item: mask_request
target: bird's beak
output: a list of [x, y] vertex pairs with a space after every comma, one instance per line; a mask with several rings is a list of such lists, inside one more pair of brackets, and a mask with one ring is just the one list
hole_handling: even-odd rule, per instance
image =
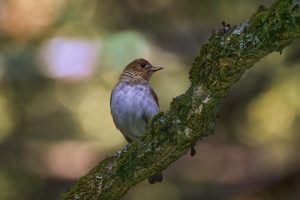
[[161, 70], [165, 68], [161, 67], [156, 67], [152, 66], [151, 69], [151, 71], [155, 72]]

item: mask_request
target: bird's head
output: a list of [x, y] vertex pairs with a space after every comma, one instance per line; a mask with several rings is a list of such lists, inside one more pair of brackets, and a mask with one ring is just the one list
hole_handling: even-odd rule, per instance
[[140, 58], [141, 59], [136, 59], [129, 63], [125, 68], [123, 72], [123, 75], [127, 74], [134, 77], [136, 76], [136, 78], [142, 78], [148, 82], [151, 77], [151, 76], [154, 72], [164, 69], [161, 67], [156, 67], [151, 65], [147, 60]]

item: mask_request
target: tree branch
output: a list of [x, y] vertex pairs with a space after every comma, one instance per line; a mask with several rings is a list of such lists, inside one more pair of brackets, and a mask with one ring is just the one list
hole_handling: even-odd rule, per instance
[[274, 51], [281, 52], [284, 47], [290, 44], [292, 40], [300, 36], [300, 0], [277, 0], [270, 9], [266, 9], [261, 6], [248, 22], [244, 22], [237, 26], [232, 27], [228, 32], [217, 31], [212, 35], [207, 44], [203, 45], [199, 54], [196, 58], [190, 73], [191, 86], [184, 94], [172, 100], [170, 110], [165, 113], [160, 113], [154, 117], [145, 138], [142, 142], [135, 142], [127, 146], [122, 150], [100, 162], [97, 166], [86, 175], [78, 180], [72, 188], [62, 196], [62, 199], [119, 199], [133, 186], [159, 171], [163, 170], [187, 152], [189, 148], [200, 139], [212, 133], [215, 123], [218, 109], [224, 97], [228, 94], [231, 87], [242, 75], [245, 71], [262, 58]]

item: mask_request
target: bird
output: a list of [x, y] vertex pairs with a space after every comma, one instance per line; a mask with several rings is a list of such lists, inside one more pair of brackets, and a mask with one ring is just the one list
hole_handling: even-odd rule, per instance
[[[146, 134], [148, 126], [151, 120], [159, 111], [159, 104], [157, 96], [150, 84], [149, 81], [153, 73], [163, 69], [163, 67], [156, 67], [152, 65], [146, 60], [142, 58], [132, 60], [124, 69], [112, 91], [110, 101], [111, 113], [115, 126], [124, 136], [128, 143], [138, 140], [138, 141]], [[161, 172], [158, 172], [148, 178], [148, 182], [152, 184], [163, 181], [163, 176]]]

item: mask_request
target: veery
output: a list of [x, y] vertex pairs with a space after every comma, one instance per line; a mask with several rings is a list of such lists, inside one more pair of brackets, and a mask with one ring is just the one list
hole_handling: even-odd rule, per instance
[[[117, 83], [112, 91], [110, 103], [113, 120], [116, 126], [124, 136], [129, 143], [136, 140], [140, 140], [142, 136], [146, 134], [148, 126], [153, 116], [159, 112], [159, 106], [158, 99], [154, 91], [150, 85], [149, 81], [153, 73], [164, 68], [161, 67], [155, 67], [150, 64], [147, 60], [141, 58], [134, 60], [126, 66]], [[148, 178], [149, 183], [152, 184], [158, 182], [162, 182], [163, 178], [162, 173], [158, 173]]]

